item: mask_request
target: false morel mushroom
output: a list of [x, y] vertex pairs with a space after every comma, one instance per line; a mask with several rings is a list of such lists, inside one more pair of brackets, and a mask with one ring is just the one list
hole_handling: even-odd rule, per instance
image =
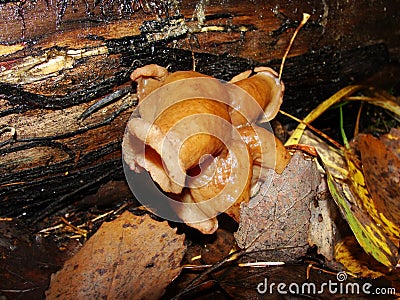
[[284, 86], [275, 72], [271, 68], [261, 67], [254, 69], [255, 74], [251, 76], [251, 72], [245, 72], [236, 76], [230, 84], [194, 71], [181, 71], [170, 73], [165, 68], [155, 65], [147, 65], [134, 71], [130, 77], [136, 83], [139, 103], [128, 123], [123, 142], [123, 159], [130, 169], [136, 172], [148, 171], [153, 180], [165, 194], [171, 196], [171, 207], [182, 221], [204, 233], [213, 233], [218, 227], [216, 216], [224, 211], [238, 222], [240, 217], [240, 205], [249, 201], [250, 195], [255, 193], [258, 185], [268, 179], [269, 172], [282, 173], [291, 157], [280, 141], [268, 130], [255, 124], [258, 121], [265, 122], [275, 117], [282, 102]]

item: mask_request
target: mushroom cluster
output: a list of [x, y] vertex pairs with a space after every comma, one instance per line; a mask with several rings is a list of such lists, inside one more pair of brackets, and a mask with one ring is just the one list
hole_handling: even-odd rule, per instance
[[131, 75], [131, 79], [136, 82], [139, 104], [128, 123], [123, 142], [123, 159], [130, 169], [138, 173], [146, 170], [161, 190], [173, 200], [170, 204], [180, 220], [206, 234], [214, 233], [218, 227], [217, 215], [224, 211], [238, 222], [240, 217], [240, 203], [249, 201], [251, 195], [257, 192], [257, 187], [268, 178], [271, 171], [281, 174], [290, 160], [290, 156], [280, 141], [268, 130], [255, 124], [259, 121], [266, 122], [274, 118], [278, 111], [283, 99], [284, 86], [273, 69], [265, 67], [254, 68], [254, 72], [247, 71], [236, 76], [228, 83], [194, 71], [181, 71], [170, 73], [163, 67], [156, 65], [149, 65], [136, 69]]

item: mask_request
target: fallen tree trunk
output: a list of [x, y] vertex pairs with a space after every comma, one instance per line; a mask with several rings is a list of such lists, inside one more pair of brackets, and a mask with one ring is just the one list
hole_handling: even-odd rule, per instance
[[[148, 13], [134, 12], [130, 19], [117, 19], [100, 26], [93, 21], [102, 13], [97, 11], [73, 13], [67, 8], [63, 14], [58, 6], [58, 17], [39, 20], [33, 16], [38, 6], [14, 8], [17, 4], [10, 2], [2, 3], [3, 8], [25, 9], [23, 29], [3, 23], [1, 33], [4, 40], [18, 43], [11, 45], [3, 45], [0, 66], [0, 156], [0, 216], [26, 216], [32, 219], [42, 218], [94, 191], [102, 184], [111, 180], [122, 180], [121, 142], [125, 126], [135, 105], [135, 90], [129, 80], [130, 73], [137, 67], [152, 63], [168, 66], [171, 71], [193, 69], [226, 80], [243, 71], [261, 65], [269, 65], [278, 70], [281, 57], [293, 28], [298, 23], [277, 18], [271, 7], [258, 4], [235, 5], [234, 1], [221, 6], [203, 1], [196, 7], [189, 3], [182, 3], [181, 7], [173, 3], [157, 12]], [[380, 69], [390, 61], [390, 53], [396, 50], [395, 42], [388, 52], [387, 45], [377, 44], [356, 48], [350, 45], [342, 49], [318, 47], [318, 51], [310, 52], [307, 42], [318, 36], [325, 38], [324, 8], [320, 3], [314, 3], [316, 11], [322, 10], [322, 19], [315, 18], [305, 30], [305, 34], [286, 65], [283, 79], [286, 87], [283, 109], [301, 118], [324, 98], [344, 86], [361, 81]], [[39, 22], [51, 32], [45, 36], [41, 26], [36, 32], [27, 29]], [[92, 111], [86, 110], [103, 98], [108, 101], [106, 105]], [[78, 27], [73, 21], [79, 19], [91, 21], [90, 26]], [[265, 18], [254, 18], [254, 6], [265, 14]], [[20, 18], [16, 17], [8, 21], [19, 24]], [[20, 36], [18, 30], [24, 31]]]

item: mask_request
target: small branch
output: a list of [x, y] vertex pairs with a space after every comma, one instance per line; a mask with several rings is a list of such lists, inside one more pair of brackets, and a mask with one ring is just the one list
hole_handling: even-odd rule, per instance
[[279, 79], [281, 79], [284, 65], [286, 58], [295, 39], [297, 35], [300, 30], [306, 23], [310, 17], [310, 15], [306, 13], [303, 13], [303, 18], [301, 22], [297, 28], [296, 29], [292, 37], [284, 55], [282, 59], [282, 60], [279, 73]]

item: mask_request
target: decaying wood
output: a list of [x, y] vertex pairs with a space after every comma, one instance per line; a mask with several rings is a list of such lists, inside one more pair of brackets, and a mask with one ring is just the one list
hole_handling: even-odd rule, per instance
[[[136, 34], [139, 27], [145, 21], [167, 16], [180, 16], [185, 18], [190, 33], [202, 33], [195, 35], [198, 43], [193, 43], [193, 37], [177, 42], [180, 48], [185, 47], [191, 50], [195, 48], [204, 52], [216, 54], [225, 52], [238, 56], [262, 61], [282, 56], [292, 33], [300, 21], [303, 12], [310, 13], [311, 17], [296, 45], [292, 50], [291, 55], [297, 55], [326, 46], [333, 46], [347, 50], [360, 46], [385, 41], [391, 51], [398, 57], [400, 52], [400, 42], [398, 28], [400, 13], [396, 1], [383, 0], [377, 1], [362, 0], [339, 1], [333, 2], [316, 0], [304, 2], [282, 1], [267, 1], [258, 0], [247, 2], [236, 0], [221, 1], [211, 0], [188, 1], [168, 0], [160, 1], [140, 0], [89, 1], [91, 0], [24, 1], [2, 0], [0, 4], [0, 41], [7, 43], [36, 40], [46, 35], [74, 30], [80, 32], [82, 39], [86, 34], [96, 37], [96, 28], [100, 28], [111, 37], [131, 36]], [[153, 9], [146, 9], [137, 3], [147, 4]]]
[[[313, 16], [300, 35], [287, 62], [283, 79], [287, 88], [282, 109], [301, 117], [331, 93], [348, 84], [358, 82], [382, 68], [398, 50], [397, 32], [385, 45], [373, 43], [382, 40], [390, 30], [372, 30], [367, 34], [358, 27], [372, 22], [368, 19], [361, 19], [361, 10], [373, 12], [384, 6], [388, 8], [386, 14], [376, 13], [376, 19], [390, 26], [395, 13], [391, 10], [392, 2], [384, 1], [369, 6], [368, 1], [335, 7], [316, 1], [294, 10], [294, 4], [266, 4], [255, 2], [226, 1], [222, 4], [212, 1], [169, 3], [167, 8], [150, 11], [118, 11], [117, 0], [114, 7], [85, 6], [85, 2], [11, 2], [0, 2], [0, 38], [3, 43], [0, 47], [0, 216], [13, 216], [26, 214], [31, 218], [42, 217], [61, 207], [96, 189], [106, 180], [123, 178], [120, 147], [124, 129], [135, 104], [135, 89], [130, 86], [129, 75], [137, 67], [152, 63], [168, 67], [171, 71], [191, 69], [226, 80], [243, 71], [261, 65], [268, 65], [278, 70], [280, 59], [303, 10], [313, 11]], [[94, 111], [85, 118], [81, 117], [83, 112], [99, 100], [110, 95], [118, 97], [105, 106]], [[346, 34], [349, 29], [356, 29], [350, 39]], [[341, 21], [340, 9], [345, 16], [346, 23]]]

